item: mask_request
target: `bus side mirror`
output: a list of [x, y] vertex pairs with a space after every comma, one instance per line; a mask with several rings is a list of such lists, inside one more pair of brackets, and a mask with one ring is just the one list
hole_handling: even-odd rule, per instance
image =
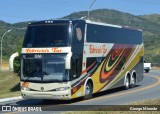
[[71, 69], [71, 60], [72, 52], [69, 52], [66, 57], [65, 62], [65, 69]]

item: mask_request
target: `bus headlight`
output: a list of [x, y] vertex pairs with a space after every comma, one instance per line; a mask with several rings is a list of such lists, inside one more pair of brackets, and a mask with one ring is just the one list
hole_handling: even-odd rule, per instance
[[29, 86], [29, 82], [23, 82], [21, 86], [21, 89], [24, 90], [29, 91], [30, 90]]
[[25, 87], [21, 87], [21, 89], [26, 91], [30, 91], [30, 88]]
[[57, 88], [54, 90], [59, 91], [64, 91], [69, 89], [71, 87], [59, 87], [61, 88]]

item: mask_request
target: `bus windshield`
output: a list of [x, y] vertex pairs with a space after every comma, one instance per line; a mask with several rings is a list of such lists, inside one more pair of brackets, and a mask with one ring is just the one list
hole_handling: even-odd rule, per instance
[[69, 33], [69, 24], [51, 24], [45, 25], [45, 24], [43, 25], [29, 25], [27, 30], [23, 46], [24, 48], [45, 47], [64, 47], [69, 46], [70, 42]]
[[50, 82], [56, 82], [67, 81], [69, 80], [69, 76], [67, 75], [67, 71], [65, 69], [65, 60], [66, 54], [26, 54], [22, 55], [22, 73], [21, 78], [22, 80], [31, 81]]

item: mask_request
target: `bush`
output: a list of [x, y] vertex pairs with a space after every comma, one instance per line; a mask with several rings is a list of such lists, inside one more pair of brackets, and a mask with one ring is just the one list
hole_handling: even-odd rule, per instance
[[13, 65], [14, 69], [14, 73], [20, 73], [20, 57], [18, 56], [19, 57], [15, 57]]

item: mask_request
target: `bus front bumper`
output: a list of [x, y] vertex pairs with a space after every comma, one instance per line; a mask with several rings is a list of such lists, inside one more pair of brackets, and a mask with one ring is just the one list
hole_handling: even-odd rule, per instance
[[34, 91], [29, 91], [21, 90], [21, 94], [24, 100], [25, 99], [50, 99], [65, 100], [70, 100], [71, 99], [71, 95], [69, 90], [63, 91], [58, 91], [48, 92]]

